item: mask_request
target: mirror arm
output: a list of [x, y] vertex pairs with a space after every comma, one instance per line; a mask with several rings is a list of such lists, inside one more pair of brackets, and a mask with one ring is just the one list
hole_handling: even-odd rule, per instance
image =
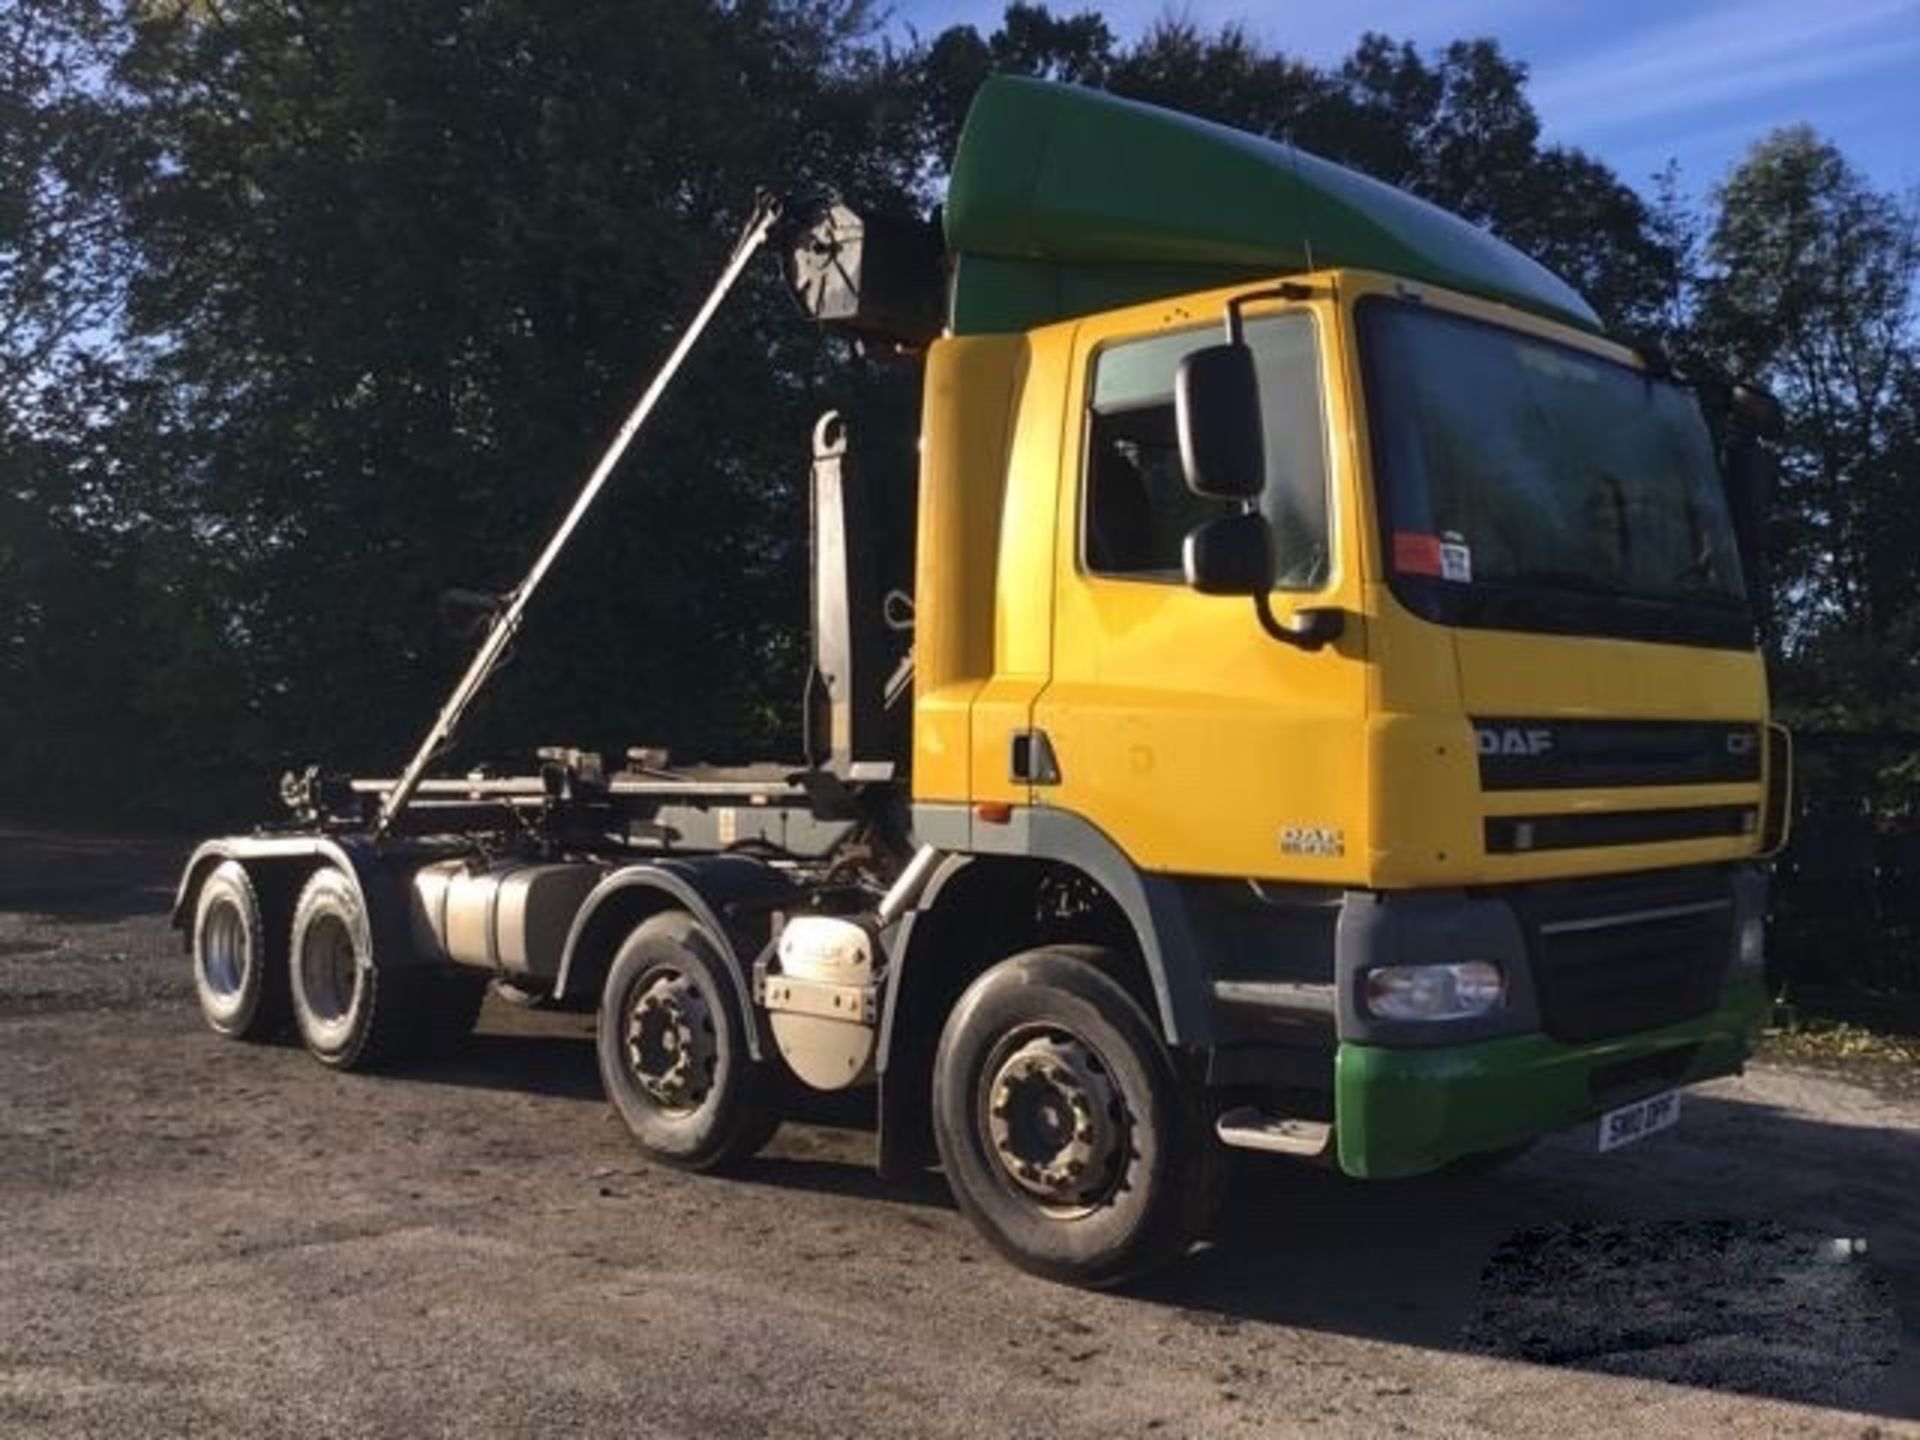
[[1263, 630], [1274, 639], [1309, 653], [1320, 650], [1344, 633], [1344, 612], [1336, 608], [1310, 608], [1297, 611], [1291, 623], [1284, 621], [1274, 612], [1269, 595], [1264, 591], [1253, 595], [1253, 602]]

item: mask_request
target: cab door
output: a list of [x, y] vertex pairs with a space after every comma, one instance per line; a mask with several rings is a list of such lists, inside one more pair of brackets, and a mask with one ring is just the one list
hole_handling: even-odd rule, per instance
[[1075, 342], [1054, 551], [1055, 601], [1050, 681], [1034, 702], [1033, 725], [1052, 765], [1033, 787], [1033, 803], [1069, 810], [1098, 827], [1143, 869], [1172, 873], [1346, 882], [1364, 874], [1363, 710], [1366, 692], [1357, 541], [1347, 498], [1354, 483], [1347, 446], [1333, 421], [1335, 314], [1330, 299], [1249, 311], [1245, 332], [1261, 383], [1268, 481], [1260, 506], [1272, 528], [1276, 566], [1274, 607], [1283, 619], [1305, 606], [1343, 609], [1346, 633], [1314, 653], [1269, 638], [1245, 598], [1200, 596], [1184, 583], [1182, 544], [1189, 529], [1225, 508], [1186, 489], [1179, 462], [1173, 406], [1174, 371], [1184, 353], [1222, 339], [1222, 326], [1201, 309], [1142, 307], [1082, 322]]

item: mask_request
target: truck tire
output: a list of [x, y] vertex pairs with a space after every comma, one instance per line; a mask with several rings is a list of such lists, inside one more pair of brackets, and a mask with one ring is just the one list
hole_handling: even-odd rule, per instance
[[358, 887], [348, 875], [333, 866], [316, 871], [301, 892], [294, 908], [289, 956], [290, 988], [296, 1025], [309, 1052], [329, 1068], [371, 1071], [405, 1059], [417, 1047], [434, 972], [410, 967], [379, 967], [374, 964], [369, 923]]
[[1205, 1222], [1219, 1193], [1217, 1148], [1148, 1015], [1122, 985], [1100, 967], [1106, 952], [1062, 945], [1023, 953], [992, 967], [966, 990], [947, 1019], [935, 1059], [932, 1098], [935, 1136], [948, 1182], [962, 1211], [993, 1246], [1020, 1268], [1050, 1280], [1097, 1288], [1116, 1286], [1183, 1255]]
[[227, 1038], [252, 1041], [268, 1038], [283, 1029], [290, 1015], [286, 952], [270, 937], [265, 927], [258, 895], [245, 866], [228, 859], [217, 866], [201, 885], [196, 904], [192, 949], [195, 990], [203, 1018], [211, 1029]]
[[746, 1008], [715, 941], [690, 914], [674, 911], [651, 916], [634, 929], [616, 955], [603, 988], [597, 1023], [597, 1054], [605, 1091], [639, 1146], [651, 1160], [680, 1169], [703, 1172], [722, 1169], [754, 1155], [780, 1124], [769, 1075], [749, 1053]]

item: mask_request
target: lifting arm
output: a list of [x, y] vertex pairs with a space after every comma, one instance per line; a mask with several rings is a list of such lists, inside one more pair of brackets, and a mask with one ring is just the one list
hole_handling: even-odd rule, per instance
[[374, 835], [383, 838], [414, 796], [432, 761], [452, 737], [464, 713], [499, 664], [535, 591], [585, 516], [647, 417], [755, 253], [766, 243], [782, 212], [779, 201], [763, 196], [714, 287], [626, 419], [567, 513], [530, 569], [493, 620], [476, 655], [453, 690], [404, 772], [382, 799]]

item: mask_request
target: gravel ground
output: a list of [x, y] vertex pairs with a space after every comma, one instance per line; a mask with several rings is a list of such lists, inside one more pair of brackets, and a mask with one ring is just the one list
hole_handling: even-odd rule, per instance
[[1558, 1137], [1497, 1178], [1364, 1186], [1276, 1161], [1245, 1164], [1216, 1240], [1176, 1272], [1128, 1296], [1088, 1296], [1027, 1279], [993, 1258], [946, 1201], [937, 1179], [903, 1189], [872, 1177], [868, 1136], [791, 1124], [741, 1179], [684, 1178], [640, 1163], [601, 1098], [583, 1021], [490, 1008], [461, 1056], [387, 1079], [329, 1075], [292, 1046], [234, 1046], [201, 1029], [164, 904], [179, 846], [43, 839], [0, 830], [0, 1431], [23, 1436], [849, 1435], [1176, 1435], [1920, 1434], [1920, 1097], [1833, 1071], [1768, 1065], [1689, 1094], [1677, 1130], [1603, 1157], [1587, 1131]]

